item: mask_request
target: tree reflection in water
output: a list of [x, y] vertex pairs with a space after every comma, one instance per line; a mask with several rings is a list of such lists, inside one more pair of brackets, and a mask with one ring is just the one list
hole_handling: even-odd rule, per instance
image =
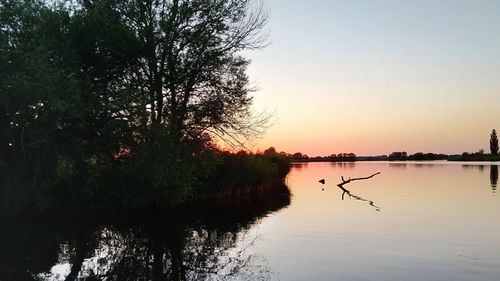
[[496, 189], [498, 181], [498, 165], [491, 165], [490, 168], [490, 181], [493, 194], [494, 193], [496, 192]]
[[221, 200], [214, 199], [206, 206], [194, 205], [189, 208], [170, 210], [168, 214], [154, 215], [146, 213], [118, 217], [87, 216], [83, 219], [70, 219], [47, 222], [18, 223], [9, 225], [9, 231], [0, 233], [0, 280], [186, 280], [269, 280], [274, 276], [264, 258], [252, 254], [250, 248], [258, 237], [254, 225], [262, 218], [268, 214], [286, 207], [290, 204], [290, 191], [284, 184], [276, 186], [259, 188], [231, 194]]

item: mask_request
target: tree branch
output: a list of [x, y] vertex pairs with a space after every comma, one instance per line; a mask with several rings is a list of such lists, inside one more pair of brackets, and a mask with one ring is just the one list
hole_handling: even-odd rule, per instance
[[350, 178], [346, 181], [343, 177], [342, 175], [341, 178], [343, 182], [337, 185], [342, 188], [343, 186], [344, 185], [353, 181], [359, 180], [363, 180], [371, 178], [375, 176], [376, 175], [380, 174], [380, 172], [378, 172], [376, 173], [371, 175], [367, 177], [355, 178], [350, 179], [352, 178]]
[[346, 181], [342, 175], [342, 183], [339, 183], [337, 186], [343, 191], [342, 196], [342, 200], [344, 200], [344, 197], [346, 193], [350, 196], [349, 197], [353, 198], [360, 201], [369, 202], [369, 205], [373, 206], [376, 210], [376, 211], [380, 211], [380, 209], [378, 206], [374, 205], [373, 201], [369, 200], [363, 198], [353, 194], [348, 190], [343, 187], [344, 185], [353, 181], [369, 179], [381, 173], [379, 172], [376, 173], [371, 175], [367, 177], [355, 178], [350, 178]]

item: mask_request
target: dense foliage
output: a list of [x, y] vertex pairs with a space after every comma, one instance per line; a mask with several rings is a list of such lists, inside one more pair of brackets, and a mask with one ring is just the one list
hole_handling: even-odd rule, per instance
[[291, 158], [285, 155], [277, 153], [272, 146], [261, 154], [253, 154], [243, 151], [233, 154], [224, 151], [217, 156], [220, 157], [220, 165], [215, 166], [215, 172], [212, 176], [210, 183], [207, 187], [221, 189], [225, 189], [249, 185], [260, 185], [273, 180], [284, 178], [288, 173], [291, 167]]
[[426, 153], [418, 152], [409, 156], [408, 155], [408, 160], [444, 160], [448, 159], [449, 156], [445, 154]]
[[2, 208], [16, 212], [26, 208], [47, 209], [62, 205], [74, 206], [76, 201], [84, 204], [138, 206], [150, 204], [175, 204], [193, 196], [202, 185], [213, 180], [214, 175], [230, 160], [216, 149], [215, 140], [219, 138], [234, 146], [242, 144], [244, 139], [258, 134], [265, 124], [265, 118], [256, 118], [250, 111], [251, 100], [249, 83], [245, 71], [249, 61], [239, 55], [241, 51], [262, 47], [266, 37], [260, 35], [266, 20], [260, 9], [247, 0], [189, 0], [132, 1], [128, 0], [74, 1], [0, 0], [0, 114], [0, 176]]
[[453, 156], [452, 155], [429, 153], [417, 152], [417, 153], [410, 155], [403, 151], [404, 152], [392, 152], [389, 156], [385, 155], [373, 156], [358, 156], [353, 153], [345, 153], [333, 154], [329, 156], [323, 156], [309, 157], [305, 154], [299, 152], [292, 154], [286, 154], [291, 157], [292, 157], [293, 161], [300, 162], [342, 162], [365, 161], [400, 161], [413, 160], [417, 161], [424, 160], [445, 160]]

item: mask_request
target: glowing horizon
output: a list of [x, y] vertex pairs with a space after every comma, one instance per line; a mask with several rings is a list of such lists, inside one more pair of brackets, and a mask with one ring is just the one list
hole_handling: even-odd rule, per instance
[[248, 72], [251, 80], [261, 89], [254, 94], [254, 109], [258, 112], [263, 110], [276, 111], [277, 122], [251, 149], [263, 150], [272, 145], [279, 151], [300, 152], [313, 156], [344, 152], [352, 152], [358, 155], [380, 155], [398, 151], [456, 154], [484, 150], [489, 151], [489, 135], [492, 129], [500, 130], [500, 115], [498, 110], [500, 90], [500, 21], [497, 16], [500, 12], [500, 2], [484, 1], [477, 3], [450, 1], [419, 1], [415, 3], [403, 3], [399, 1], [311, 1], [294, 1], [270, 0], [264, 3], [269, 9], [269, 27], [272, 41], [270, 47], [249, 53], [248, 57], [252, 59]]

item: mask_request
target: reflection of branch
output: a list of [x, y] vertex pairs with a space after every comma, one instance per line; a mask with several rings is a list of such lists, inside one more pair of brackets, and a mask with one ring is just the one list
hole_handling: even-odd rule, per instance
[[342, 182], [337, 185], [343, 191], [342, 196], [342, 200], [344, 200], [344, 197], [346, 193], [351, 197], [361, 201], [370, 202], [368, 203], [376, 209], [376, 211], [380, 211], [380, 209], [378, 206], [374, 205], [373, 201], [367, 200], [358, 196], [351, 194], [351, 192], [343, 187], [344, 185], [353, 181], [359, 180], [363, 180], [371, 178], [376, 175], [380, 174], [380, 172], [378, 172], [376, 173], [371, 175], [371, 176], [359, 178], [349, 178], [347, 181], [342, 177], [341, 176]]

